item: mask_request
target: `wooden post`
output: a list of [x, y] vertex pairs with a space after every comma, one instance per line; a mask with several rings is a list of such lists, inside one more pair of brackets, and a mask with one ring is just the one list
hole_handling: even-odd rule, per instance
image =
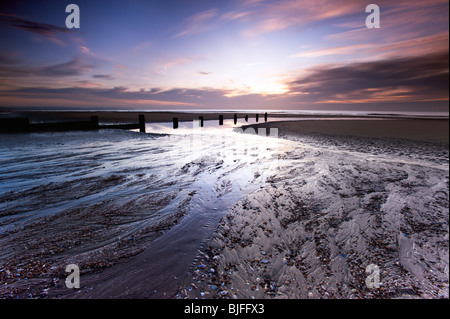
[[178, 127], [178, 119], [179, 118], [175, 117], [173, 119], [173, 129], [177, 129]]
[[204, 126], [204, 117], [203, 116], [199, 116], [199, 126], [202, 127]]
[[256, 122], [260, 121], [259, 120], [259, 114], [256, 114]]
[[219, 125], [223, 125], [223, 115], [219, 115]]
[[20, 117], [22, 118], [0, 118], [0, 132], [23, 132], [28, 130], [30, 125], [30, 122], [28, 118], [24, 118]]
[[245, 116], [245, 121], [248, 122], [248, 115]]
[[268, 117], [266, 116], [268, 116], [267, 113], [268, 112], [265, 112], [264, 117], [264, 121], [267, 122]]
[[140, 132], [146, 133], [145, 132], [145, 116], [142, 114], [141, 114], [138, 116], [139, 120], [139, 126]]
[[234, 123], [236, 126], [237, 122], [237, 115], [235, 112], [234, 117]]
[[96, 116], [91, 116], [91, 124], [94, 129], [97, 129], [99, 126], [99, 121], [98, 116], [94, 115]]

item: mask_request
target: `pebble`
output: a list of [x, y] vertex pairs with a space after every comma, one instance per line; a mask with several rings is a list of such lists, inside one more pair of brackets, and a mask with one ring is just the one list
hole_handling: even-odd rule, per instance
[[205, 269], [206, 267], [206, 265], [202, 264], [201, 263], [198, 267], [201, 269]]
[[261, 260], [262, 263], [267, 264], [269, 261], [265, 259]]

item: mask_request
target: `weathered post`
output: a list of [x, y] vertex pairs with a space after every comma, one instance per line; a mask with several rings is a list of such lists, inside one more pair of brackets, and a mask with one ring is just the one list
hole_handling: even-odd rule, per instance
[[245, 121], [248, 122], [248, 115], [245, 116]]
[[256, 114], [256, 122], [260, 121], [259, 120], [259, 114]]
[[30, 122], [28, 118], [21, 117], [19, 118], [0, 118], [0, 132], [23, 132], [28, 130], [29, 128]]
[[219, 125], [223, 125], [223, 115], [219, 115]]
[[237, 115], [235, 112], [234, 117], [234, 125], [238, 124], [237, 123]]
[[179, 118], [175, 117], [173, 119], [173, 129], [177, 129], [178, 127], [178, 119]]
[[202, 127], [204, 126], [204, 117], [203, 116], [199, 116], [199, 126]]
[[264, 117], [264, 121], [267, 122], [268, 117], [267, 112], [265, 112]]
[[146, 133], [145, 132], [145, 116], [142, 114], [140, 114], [138, 118], [139, 118], [139, 128], [140, 132]]
[[95, 116], [91, 116], [91, 125], [93, 129], [98, 129], [99, 125], [99, 121], [98, 116], [94, 115]]

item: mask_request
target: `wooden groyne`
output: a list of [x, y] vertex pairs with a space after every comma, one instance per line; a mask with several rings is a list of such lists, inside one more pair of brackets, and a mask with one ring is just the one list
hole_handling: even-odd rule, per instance
[[[179, 118], [177, 117], [173, 117], [172, 119], [173, 125], [173, 129], [177, 129], [179, 126]], [[204, 125], [204, 116], [199, 116], [198, 120], [199, 122], [199, 127], [203, 127]], [[219, 120], [218, 118], [219, 124], [220, 126], [224, 125], [224, 115], [220, 114], [219, 115]], [[238, 114], [234, 113], [233, 117], [234, 123], [234, 125], [236, 125], [238, 120]], [[266, 111], [263, 116], [264, 116], [264, 122], [268, 122], [268, 115]], [[255, 116], [255, 121], [259, 123], [259, 115], [261, 114], [256, 113]], [[246, 114], [244, 118], [246, 123], [249, 119], [249, 114]]]
[[[99, 124], [99, 119], [97, 115], [91, 115], [90, 120], [80, 121], [49, 122], [41, 123], [33, 123], [26, 117], [14, 117], [0, 118], [0, 133], [42, 132], [63, 131], [85, 131], [103, 129], [122, 129], [126, 130], [137, 129], [141, 132], [146, 132], [145, 123], [146, 123], [144, 114], [138, 114], [138, 123], [114, 124]], [[179, 126], [179, 117], [172, 117], [173, 129], [177, 129]], [[204, 127], [204, 116], [202, 115], [198, 117], [199, 127]], [[218, 119], [220, 126], [224, 125], [224, 115], [220, 114]], [[234, 121], [235, 126], [238, 120], [238, 114], [236, 113], [231, 117]], [[240, 115], [247, 123], [249, 119], [249, 114]], [[257, 123], [259, 120], [259, 114], [256, 112], [255, 117]], [[267, 111], [264, 115], [264, 121], [267, 122]]]
[[101, 124], [100, 126], [98, 116], [91, 116], [90, 120], [84, 121], [51, 122], [43, 123], [30, 123], [29, 119], [25, 117], [9, 118], [0, 118], [0, 133], [18, 133], [41, 132], [75, 131], [86, 131], [102, 129], [138, 129], [142, 132], [145, 132], [145, 117], [141, 113], [138, 118], [139, 122], [138, 123], [118, 124]]

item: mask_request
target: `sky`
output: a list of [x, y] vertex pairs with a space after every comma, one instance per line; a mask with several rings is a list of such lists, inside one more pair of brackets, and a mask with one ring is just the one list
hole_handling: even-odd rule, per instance
[[[0, 3], [0, 107], [15, 109], [26, 107], [95, 110], [101, 109], [144, 110], [211, 109], [226, 110], [296, 110], [449, 112], [449, 2], [441, 0], [373, 0], [369, 2], [358, 0], [227, 0], [81, 1], [16, 1]], [[66, 6], [72, 3], [79, 6], [80, 28], [68, 28]], [[380, 7], [379, 28], [368, 28], [366, 6], [372, 3]]]

